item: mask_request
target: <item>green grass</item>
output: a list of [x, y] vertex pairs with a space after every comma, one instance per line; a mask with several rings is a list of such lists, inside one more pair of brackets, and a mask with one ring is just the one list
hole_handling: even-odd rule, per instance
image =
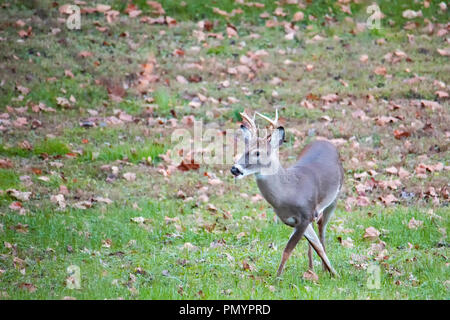
[[0, 189], [4, 189], [5, 190], [11, 188], [16, 188], [19, 184], [19, 178], [17, 174], [14, 170], [10, 169], [0, 169]]
[[[255, 218], [255, 209], [239, 210], [238, 203], [220, 206], [232, 212], [233, 220], [216, 219], [216, 228], [213, 234], [195, 225], [193, 221], [198, 214], [204, 214], [203, 208], [180, 213], [180, 202], [171, 200], [160, 202], [140, 200], [139, 207], [143, 210], [138, 212], [129, 205], [111, 205], [105, 215], [100, 207], [86, 212], [73, 209], [58, 213], [44, 208], [27, 217], [9, 216], [3, 221], [8, 225], [29, 224], [30, 233], [17, 235], [13, 230], [5, 230], [5, 241], [14, 241], [20, 249], [19, 256], [27, 256], [27, 274], [20, 280], [35, 284], [37, 289], [32, 298], [61, 298], [68, 295], [78, 298], [92, 298], [97, 299], [127, 297], [151, 299], [200, 299], [199, 290], [206, 299], [283, 299], [287, 298], [316, 299], [363, 299], [370, 298], [407, 299], [449, 297], [444, 282], [449, 275], [445, 262], [445, 249], [436, 246], [441, 234], [431, 231], [434, 222], [423, 210], [402, 208], [386, 211], [378, 207], [379, 213], [367, 219], [368, 209], [349, 214], [339, 210], [336, 217], [345, 221], [344, 226], [355, 230], [349, 236], [328, 231], [328, 250], [331, 261], [339, 273], [339, 278], [333, 280], [317, 264], [316, 269], [321, 281], [317, 284], [302, 279], [301, 275], [307, 268], [306, 243], [302, 240], [289, 261], [282, 280], [274, 276], [290, 228], [272, 221], [273, 212], [263, 222]], [[369, 260], [365, 263], [379, 265], [381, 272], [381, 289], [368, 289], [366, 285], [369, 275], [366, 270], [359, 270], [350, 265], [351, 254], [366, 254], [371, 243], [362, 239], [364, 228], [373, 226], [382, 230], [381, 240], [387, 243], [388, 258], [381, 262]], [[68, 265], [78, 265], [81, 269], [81, 290], [71, 290], [64, 285]], [[13, 262], [8, 259], [0, 264], [9, 271], [2, 275], [2, 283], [11, 285], [19, 275], [19, 271], [11, 267]], [[179, 217], [181, 226], [186, 229], [177, 237], [173, 224], [166, 225], [164, 216]], [[421, 230], [409, 230], [404, 223], [413, 217], [425, 222]], [[28, 292], [4, 286], [11, 298], [28, 298]], [[348, 236], [353, 238], [355, 247], [351, 249], [340, 246], [336, 239], [338, 235], [344, 239]], [[142, 227], [129, 219], [141, 216], [152, 220]], [[213, 248], [209, 245], [219, 239], [226, 243], [223, 247]], [[194, 251], [181, 249], [187, 241], [198, 248]], [[254, 270], [244, 271], [241, 264], [245, 259]], [[102, 247], [102, 240], [111, 239], [111, 248]], [[237, 241], [236, 234], [243, 231], [248, 233]], [[130, 273], [136, 276], [135, 282], [129, 282]], [[220, 231], [224, 227], [234, 230], [234, 232]], [[408, 243], [419, 246], [410, 250]], [[410, 273], [418, 280], [412, 283]], [[26, 243], [34, 244], [25, 250]], [[401, 272], [393, 274], [392, 268]], [[445, 211], [437, 211], [442, 217]], [[251, 218], [243, 220], [244, 215]], [[46, 277], [36, 276], [43, 273]]]
[[50, 139], [39, 142], [37, 145], [34, 146], [34, 154], [39, 155], [43, 153], [45, 153], [49, 155], [63, 155], [68, 153], [71, 151], [70, 149], [65, 143], [58, 139]]
[[163, 88], [161, 88], [156, 91], [155, 91], [153, 95], [155, 102], [158, 106], [158, 108], [156, 111], [159, 115], [163, 116], [167, 116], [170, 112], [171, 108], [173, 108], [173, 103], [174, 99], [171, 96], [168, 90]]
[[97, 160], [101, 161], [110, 162], [117, 160], [126, 160], [133, 163], [136, 163], [140, 161], [146, 162], [146, 161], [150, 156], [153, 163], [158, 163], [160, 160], [158, 156], [159, 155], [165, 152], [164, 146], [160, 144], [151, 143], [139, 144], [131, 144], [126, 143], [119, 145], [107, 146], [99, 148], [87, 148], [81, 160], [88, 161]]

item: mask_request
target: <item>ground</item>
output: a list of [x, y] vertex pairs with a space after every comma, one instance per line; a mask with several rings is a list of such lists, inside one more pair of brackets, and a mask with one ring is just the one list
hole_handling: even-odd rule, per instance
[[[448, 10], [444, 3], [423, 1], [377, 1], [384, 16], [379, 30], [366, 28], [368, 1], [287, 1], [273, 2], [221, 1], [216, 3], [189, 0], [156, 2], [122, 1], [79, 4], [82, 10], [80, 31], [68, 29], [65, 23], [70, 13], [61, 1], [8, 1], [0, 6], [0, 298], [8, 299], [449, 299], [448, 201], [450, 118], [448, 96], [450, 78]], [[275, 277], [282, 251], [292, 230], [277, 220], [271, 207], [261, 198], [253, 177], [235, 181], [229, 172], [231, 164], [183, 163], [169, 158], [177, 143], [171, 138], [175, 129], [193, 130], [194, 119], [222, 137], [227, 129], [237, 129], [243, 109], [273, 116], [277, 108], [287, 133], [280, 157], [286, 166], [294, 162], [304, 145], [316, 139], [327, 138], [338, 146], [345, 173], [345, 186], [327, 233], [327, 254], [340, 277], [332, 278], [323, 270], [316, 255], [314, 273], [308, 272], [307, 241], [300, 241], [280, 278]]]

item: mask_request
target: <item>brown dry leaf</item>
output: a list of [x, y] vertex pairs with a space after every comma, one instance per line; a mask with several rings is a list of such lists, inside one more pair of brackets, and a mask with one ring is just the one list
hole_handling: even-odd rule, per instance
[[8, 169], [9, 168], [13, 168], [13, 162], [9, 159], [0, 159], [0, 168]]
[[437, 51], [440, 55], [445, 56], [450, 56], [450, 48], [440, 49], [438, 47]]
[[23, 117], [18, 117], [17, 119], [13, 121], [13, 123], [14, 127], [19, 128], [21, 128], [27, 125], [28, 123], [27, 118]]
[[296, 12], [293, 16], [292, 22], [293, 21], [294, 22], [302, 21], [304, 18], [304, 13], [300, 11]]
[[195, 163], [193, 159], [191, 159], [190, 163], [186, 161], [185, 163], [184, 159], [176, 168], [182, 171], [197, 170], [198, 170], [200, 166], [199, 164]]
[[443, 98], [447, 98], [449, 97], [449, 93], [448, 93], [444, 91], [439, 91], [439, 90], [434, 93], [440, 98], [443, 99]]
[[274, 15], [278, 16], [282, 16], [282, 17], [286, 16], [286, 13], [284, 12], [282, 7], [277, 7], [274, 11]]
[[254, 267], [249, 264], [246, 260], [243, 260], [242, 262], [242, 266], [244, 271], [253, 271], [254, 269]]
[[151, 223], [152, 221], [151, 219], [145, 218], [141, 216], [139, 217], [130, 218], [131, 221], [136, 223], [141, 224]]
[[185, 77], [181, 75], [177, 75], [176, 78], [177, 82], [181, 84], [187, 84], [189, 83]]
[[128, 181], [135, 181], [136, 179], [136, 174], [132, 172], [128, 172], [123, 174], [123, 178]]
[[375, 74], [385, 76], [387, 73], [387, 69], [384, 67], [381, 66], [376, 68], [373, 71]]
[[422, 17], [422, 12], [421, 10], [415, 11], [409, 9], [402, 12], [402, 17], [406, 19], [413, 19], [418, 17]]
[[102, 4], [97, 4], [95, 9], [96, 9], [97, 13], [98, 12], [104, 13], [110, 10], [111, 8], [111, 6]]
[[380, 126], [384, 126], [388, 123], [394, 123], [398, 121], [398, 119], [394, 117], [390, 116], [381, 116], [376, 118], [375, 117], [376, 124]]
[[405, 138], [410, 136], [411, 134], [410, 132], [402, 130], [397, 130], [397, 129], [393, 131], [394, 137], [399, 140], [402, 138]]
[[68, 99], [64, 97], [56, 97], [57, 102], [57, 106], [58, 105], [62, 107], [70, 107], [71, 105]]
[[53, 203], [59, 204], [58, 205], [61, 209], [65, 209], [66, 208], [66, 204], [65, 199], [63, 194], [56, 194], [58, 195], [53, 195], [50, 197], [50, 201]]
[[11, 209], [17, 211], [21, 210], [23, 207], [21, 202], [17, 201], [13, 202], [9, 205], [10, 210]]
[[353, 240], [349, 237], [347, 237], [347, 239], [341, 241], [341, 245], [346, 248], [352, 248], [354, 247]]
[[26, 29], [28, 30], [20, 30], [18, 31], [18, 35], [22, 38], [26, 38], [32, 35], [32, 27], [30, 26]]
[[398, 171], [398, 176], [402, 179], [407, 177], [411, 174], [409, 172], [402, 167], [400, 167]]
[[370, 205], [370, 201], [367, 197], [363, 196], [358, 196], [356, 200], [356, 204], [359, 206], [364, 206], [362, 207]]
[[216, 7], [213, 7], [213, 12], [218, 14], [222, 16], [228, 17], [229, 16], [228, 12], [227, 12]]
[[17, 85], [16, 88], [18, 91], [24, 95], [27, 95], [30, 91], [30, 89], [26, 87], [19, 85]]
[[19, 289], [26, 290], [31, 293], [34, 293], [37, 289], [38, 288], [34, 285], [30, 283], [22, 283], [18, 285]]
[[17, 225], [12, 228], [17, 232], [22, 233], [28, 233], [28, 224], [24, 224], [18, 223]]
[[410, 221], [408, 223], [408, 228], [411, 229], [417, 229], [421, 226], [423, 225], [423, 221], [419, 220], [416, 220], [413, 216]]
[[93, 56], [93, 53], [88, 51], [82, 51], [78, 53], [78, 56], [82, 58], [85, 58]]
[[365, 232], [363, 236], [364, 239], [375, 240], [380, 236], [380, 232], [375, 228], [373, 227], [369, 227], [365, 229]]
[[33, 146], [26, 140], [23, 141], [19, 143], [19, 147], [24, 150], [32, 150], [33, 148]]
[[66, 69], [64, 72], [65, 76], [70, 78], [74, 78], [74, 74], [70, 71], [72, 70]]
[[9, 189], [5, 191], [7, 192], [6, 193], [17, 200], [24, 201], [29, 201], [32, 193], [30, 192], [25, 192], [19, 191], [15, 189]]
[[303, 275], [303, 279], [307, 280], [309, 281], [318, 282], [319, 278], [317, 274], [313, 271], [311, 270], [307, 270]]
[[110, 204], [114, 202], [111, 199], [102, 197], [94, 197], [93, 200], [97, 202], [105, 203], [106, 204]]
[[246, 236], [246, 232], [239, 232], [241, 233], [237, 234], [236, 238], [237, 236], [237, 239], [239, 239]]
[[78, 209], [85, 210], [92, 207], [92, 202], [90, 201], [81, 201], [76, 203], [75, 203], [72, 205], [73, 207]]
[[434, 111], [435, 110], [441, 110], [442, 108], [442, 107], [438, 102], [427, 100], [421, 100], [421, 106], [424, 107], [429, 108]]
[[107, 239], [105, 240], [101, 240], [102, 244], [102, 247], [106, 248], [110, 248], [112, 244], [112, 240], [111, 239]]
[[329, 94], [322, 96], [320, 99], [324, 101], [326, 103], [330, 103], [337, 102], [339, 100], [339, 96], [336, 94]]
[[231, 26], [227, 26], [226, 30], [228, 38], [235, 38], [233, 37], [239, 38], [237, 31], [237, 29]]
[[157, 15], [164, 15], [165, 13], [165, 11], [160, 3], [155, 1], [147, 1], [147, 4], [151, 7], [154, 14]]
[[398, 169], [396, 167], [392, 166], [393, 167], [386, 168], [385, 171], [391, 174], [397, 175], [396, 174], [398, 173]]
[[380, 197], [380, 199], [386, 206], [390, 205], [395, 202], [398, 202], [398, 200], [394, 195], [390, 194], [389, 195]]

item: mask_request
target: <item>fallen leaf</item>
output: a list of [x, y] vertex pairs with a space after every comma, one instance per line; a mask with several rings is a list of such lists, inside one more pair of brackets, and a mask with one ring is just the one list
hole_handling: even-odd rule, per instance
[[380, 67], [382, 66], [375, 68], [373, 71], [374, 73], [378, 75], [383, 75], [384, 77], [387, 73], [387, 69], [384, 67]]
[[294, 22], [302, 21], [304, 18], [304, 13], [300, 11], [296, 12], [293, 16], [292, 22], [293, 21]]
[[6, 169], [13, 168], [13, 164], [11, 160], [9, 159], [0, 159], [0, 168]]
[[411, 134], [410, 132], [402, 130], [397, 130], [397, 129], [393, 131], [394, 137], [399, 140], [403, 138], [409, 137]]
[[29, 201], [30, 197], [32, 193], [30, 192], [25, 192], [19, 191], [15, 189], [10, 189], [6, 190], [6, 193], [17, 200], [24, 201]]
[[423, 221], [419, 220], [416, 220], [413, 216], [410, 221], [408, 223], [408, 228], [411, 229], [417, 229], [421, 226], [423, 225]]
[[200, 166], [199, 164], [195, 163], [193, 159], [191, 159], [191, 162], [185, 162], [184, 160], [177, 166], [177, 170], [178, 169], [182, 171], [197, 170], [198, 170]]
[[364, 239], [375, 240], [380, 236], [380, 232], [376, 229], [373, 227], [369, 227], [365, 229], [365, 232], [363, 236]]
[[84, 58], [85, 58], [93, 56], [93, 53], [88, 51], [82, 51], [78, 53], [78, 56]]
[[418, 17], [422, 17], [422, 11], [420, 10], [416, 11], [408, 9], [402, 12], [402, 17], [408, 19], [413, 19]]
[[389, 195], [380, 197], [381, 201], [387, 206], [390, 205], [395, 202], [398, 202], [398, 200], [394, 195], [390, 194]]
[[18, 285], [19, 289], [26, 290], [31, 293], [35, 292], [37, 289], [38, 288], [34, 285], [30, 283], [22, 283]]
[[249, 264], [246, 260], [243, 260], [242, 262], [242, 266], [244, 271], [253, 271], [254, 269], [254, 267]]
[[131, 172], [128, 172], [123, 174], [123, 178], [128, 181], [135, 181], [136, 179], [136, 174]]
[[354, 247], [353, 240], [349, 237], [347, 237], [347, 239], [341, 241], [342, 246], [346, 248], [352, 248]]
[[317, 282], [318, 282], [319, 278], [317, 274], [313, 271], [311, 270], [307, 270], [303, 275], [303, 279], [310, 281]]

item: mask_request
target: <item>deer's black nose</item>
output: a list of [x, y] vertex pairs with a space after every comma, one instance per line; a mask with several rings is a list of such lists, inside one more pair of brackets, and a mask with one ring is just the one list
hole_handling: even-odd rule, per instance
[[238, 176], [243, 174], [237, 167], [233, 166], [230, 171], [231, 171], [231, 172], [234, 176]]

